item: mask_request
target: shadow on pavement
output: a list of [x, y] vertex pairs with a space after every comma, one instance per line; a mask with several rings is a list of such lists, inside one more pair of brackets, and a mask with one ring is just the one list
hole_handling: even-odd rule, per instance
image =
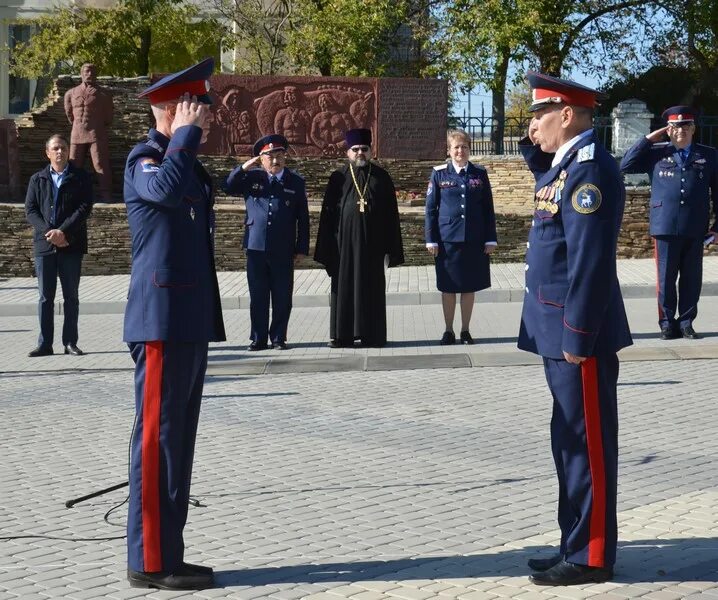
[[[530, 558], [551, 555], [556, 549], [537, 546], [478, 555], [463, 555], [349, 562], [321, 563], [281, 567], [215, 571], [217, 587], [267, 585], [281, 583], [355, 582], [362, 581], [450, 580], [454, 579], [527, 576], [531, 573], [525, 562]], [[642, 582], [690, 581], [718, 582], [718, 538], [687, 538], [686, 539], [642, 540], [619, 543], [617, 565], [613, 582], [626, 584]]]

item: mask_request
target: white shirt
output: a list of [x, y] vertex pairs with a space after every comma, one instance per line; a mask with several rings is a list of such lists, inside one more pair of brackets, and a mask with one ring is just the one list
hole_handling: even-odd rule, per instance
[[593, 129], [591, 128], [581, 133], [559, 147], [554, 156], [551, 166], [554, 167], [560, 163], [571, 148], [575, 145], [581, 140], [593, 134]]
[[285, 169], [283, 167], [282, 170], [273, 176], [271, 172], [267, 172], [268, 177], [271, 179], [272, 176], [276, 177], [276, 179], [280, 182], [281, 182], [284, 172]]

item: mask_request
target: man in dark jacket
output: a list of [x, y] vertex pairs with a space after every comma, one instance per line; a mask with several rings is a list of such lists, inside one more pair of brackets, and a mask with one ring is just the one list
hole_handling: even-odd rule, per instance
[[62, 339], [65, 354], [80, 355], [84, 354], [78, 347], [79, 285], [83, 255], [87, 253], [87, 231], [86, 222], [92, 208], [92, 187], [89, 175], [69, 162], [69, 146], [67, 140], [56, 133], [46, 141], [46, 152], [50, 165], [31, 176], [25, 202], [27, 220], [34, 228], [35, 271], [38, 277], [40, 333], [37, 347], [29, 353], [30, 357], [53, 355], [53, 317], [54, 301], [58, 275], [60, 280], [64, 301], [64, 321]]

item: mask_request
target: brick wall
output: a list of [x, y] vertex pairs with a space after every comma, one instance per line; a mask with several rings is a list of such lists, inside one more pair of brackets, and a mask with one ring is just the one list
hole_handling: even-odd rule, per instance
[[[96, 205], [89, 222], [90, 252], [83, 264], [83, 273], [90, 275], [129, 273], [130, 261], [129, 239], [124, 204]], [[21, 204], [0, 204], [0, 276], [32, 276], [32, 237]], [[619, 240], [619, 256], [623, 258], [645, 258], [653, 255], [652, 241], [647, 232], [647, 205], [648, 193], [646, 188], [629, 189], [623, 225]], [[238, 205], [219, 205], [217, 209], [217, 228], [216, 247], [217, 265], [220, 270], [236, 270], [244, 268], [244, 255], [241, 249], [243, 233], [244, 210]], [[523, 260], [527, 235], [531, 219], [530, 213], [505, 212], [503, 206], [497, 205], [497, 219], [499, 246], [493, 260], [497, 262], [519, 262]], [[431, 259], [425, 249], [423, 233], [423, 215], [420, 208], [403, 208], [401, 216], [402, 231], [407, 265], [431, 264]], [[318, 206], [311, 209], [311, 241], [315, 240], [318, 221]], [[298, 268], [318, 268], [317, 264], [307, 258]], [[715, 246], [708, 252], [715, 253]]]

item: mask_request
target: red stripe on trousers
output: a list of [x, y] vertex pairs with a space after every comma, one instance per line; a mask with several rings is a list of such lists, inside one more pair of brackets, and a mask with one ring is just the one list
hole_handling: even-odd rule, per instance
[[665, 319], [660, 300], [660, 276], [658, 258], [657, 240], [654, 237], [654, 260], [656, 264], [656, 297], [657, 301], [659, 321]]
[[584, 410], [584, 415], [592, 493], [592, 506], [589, 527], [588, 566], [603, 567], [605, 563], [606, 529], [605, 525], [606, 501], [605, 465], [602, 440], [601, 419], [599, 404], [597, 369], [596, 357], [589, 357], [581, 364]]
[[160, 457], [159, 447], [163, 364], [163, 342], [159, 341], [145, 342], [145, 374], [143, 408], [142, 463], [141, 467], [142, 489], [142, 519], [144, 572], [156, 572], [162, 570], [162, 563], [160, 533], [159, 467]]

